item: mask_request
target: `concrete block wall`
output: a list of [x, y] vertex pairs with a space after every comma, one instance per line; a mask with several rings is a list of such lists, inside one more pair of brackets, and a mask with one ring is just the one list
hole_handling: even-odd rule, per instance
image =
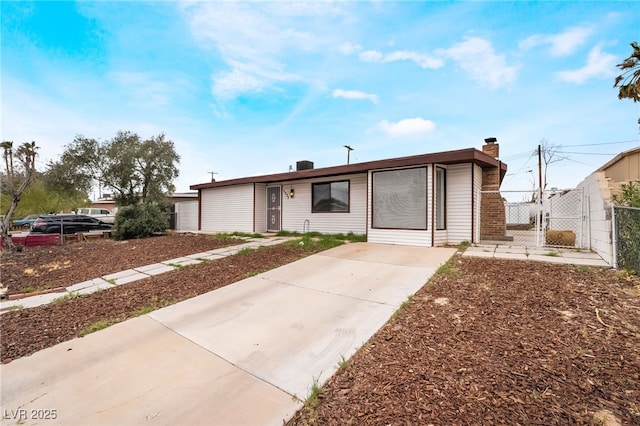
[[611, 216], [611, 192], [608, 181], [606, 180], [604, 172], [595, 172], [583, 180], [577, 187], [583, 189], [589, 216], [589, 232], [585, 233], [585, 237], [589, 241], [584, 241], [585, 246], [589, 247], [609, 263], [613, 265], [612, 229]]

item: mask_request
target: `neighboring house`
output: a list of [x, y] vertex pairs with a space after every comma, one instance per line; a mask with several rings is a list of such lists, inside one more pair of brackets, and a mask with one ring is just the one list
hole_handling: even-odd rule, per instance
[[640, 180], [640, 146], [619, 154], [586, 178], [576, 188], [583, 193], [585, 207], [590, 219], [588, 238], [589, 247], [596, 252], [605, 260], [614, 265], [613, 257], [611, 211], [612, 196], [620, 190], [621, 184]]
[[174, 193], [170, 196], [173, 204], [172, 209], [171, 228], [180, 231], [194, 231], [198, 230], [198, 192], [188, 192], [184, 193]]
[[114, 212], [117, 210], [115, 201], [108, 197], [106, 198], [102, 198], [95, 201], [92, 201], [89, 207], [95, 208], [106, 209], [111, 211]]
[[[198, 192], [183, 192], [181, 193], [171, 193], [168, 197], [172, 205], [170, 220], [170, 229], [182, 231], [193, 231], [197, 230], [198, 220]], [[92, 202], [90, 206], [98, 208], [108, 209], [114, 212], [118, 210], [117, 209], [115, 201], [109, 197]]]
[[506, 230], [504, 202], [497, 191], [494, 196], [484, 196], [480, 201], [480, 190], [498, 191], [508, 167], [498, 160], [499, 148], [494, 138], [489, 138], [481, 151], [472, 148], [315, 169], [310, 161], [298, 161], [296, 171], [205, 183], [190, 186], [199, 193], [199, 230], [211, 232], [271, 232], [284, 231], [366, 234], [368, 242], [425, 246], [456, 244], [464, 241], [478, 242], [482, 236], [504, 237]]

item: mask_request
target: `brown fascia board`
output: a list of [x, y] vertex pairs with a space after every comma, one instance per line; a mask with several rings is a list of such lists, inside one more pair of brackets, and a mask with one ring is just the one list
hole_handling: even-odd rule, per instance
[[191, 185], [190, 190], [197, 190], [242, 184], [263, 183], [267, 184], [276, 182], [289, 181], [367, 172], [370, 170], [392, 168], [436, 163], [441, 164], [474, 163], [483, 168], [500, 167], [501, 171], [501, 181], [506, 173], [507, 165], [491, 156], [473, 148], [425, 154], [359, 163], [321, 168], [241, 178]]
[[605, 171], [605, 170], [625, 157], [636, 153], [640, 153], [640, 147], [636, 148], [633, 148], [629, 150], [622, 152], [609, 161], [595, 171]]

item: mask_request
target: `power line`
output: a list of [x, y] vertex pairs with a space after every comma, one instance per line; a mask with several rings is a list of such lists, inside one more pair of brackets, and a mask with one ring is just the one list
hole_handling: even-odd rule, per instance
[[588, 144], [568, 145], [561, 145], [564, 147], [577, 147], [596, 146], [608, 145], [619, 144], [635, 142], [633, 143], [639, 143], [639, 141], [637, 140], [628, 140], [624, 141], [606, 142]]
[[[583, 144], [568, 145], [558, 144], [557, 143], [558, 147], [565, 148], [579, 147], [598, 146], [612, 145], [616, 144], [635, 143], [640, 143], [640, 141], [636, 140], [626, 140], [624, 141], [602, 142], [597, 143]], [[528, 157], [529, 156], [534, 156], [537, 154], [537, 150], [535, 149], [507, 156], [502, 159], [507, 160], [516, 160]], [[619, 153], [611, 154], [591, 154], [587, 153], [567, 152], [562, 153], [573, 154], [598, 155], [616, 155]]]
[[535, 150], [531, 150], [526, 152], [515, 154], [508, 156], [504, 157], [503, 160], [515, 160], [530, 157], [532, 157], [536, 155], [536, 151]]
[[614, 156], [619, 154], [617, 153], [594, 153], [578, 152], [558, 151], [556, 151], [556, 153], [561, 154], [567, 154], [586, 155], [597, 155]]
[[585, 163], [568, 157], [559, 157], [562, 159], [567, 160], [580, 164], [585, 165], [591, 167], [597, 167], [592, 164]]

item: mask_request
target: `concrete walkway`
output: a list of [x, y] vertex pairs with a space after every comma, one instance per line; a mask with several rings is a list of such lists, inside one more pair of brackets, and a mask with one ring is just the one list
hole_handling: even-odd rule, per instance
[[546, 247], [541, 248], [524, 246], [499, 244], [482, 244], [469, 246], [462, 256], [473, 257], [496, 258], [541, 261], [553, 263], [569, 264], [602, 267], [612, 267], [596, 253], [584, 250], [560, 248]]
[[239, 238], [239, 244], [181, 257], [118, 272], [68, 286], [62, 291], [52, 292], [8, 300], [1, 300], [0, 305], [0, 314], [18, 308], [32, 308], [50, 303], [58, 298], [73, 294], [86, 295], [118, 285], [122, 285], [167, 272], [186, 266], [223, 258], [235, 254], [244, 249], [254, 249], [264, 246], [276, 245], [292, 239], [291, 237], [267, 237], [263, 238]]
[[[394, 246], [365, 243], [351, 243], [312, 256], [137, 318], [126, 321], [85, 337], [69, 341], [1, 366], [3, 424], [126, 425], [150, 424], [211, 425], [278, 425], [295, 413], [315, 382], [321, 384], [334, 373], [342, 359], [347, 359], [385, 323], [402, 302], [424, 285], [439, 266], [454, 254], [455, 249]], [[35, 419], [47, 415], [49, 420]]]

